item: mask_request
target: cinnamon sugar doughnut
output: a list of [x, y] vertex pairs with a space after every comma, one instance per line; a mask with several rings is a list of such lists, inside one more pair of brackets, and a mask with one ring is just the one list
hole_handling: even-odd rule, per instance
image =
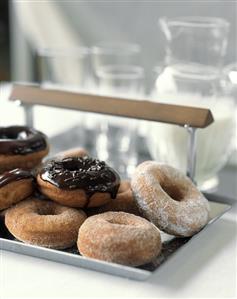
[[122, 212], [108, 212], [105, 213], [89, 217], [80, 228], [77, 244], [80, 253], [84, 256], [101, 260], [132, 266], [137, 266], [151, 262], [156, 256], [158, 256], [161, 250], [161, 239], [159, 230], [151, 223], [145, 219], [134, 215]]
[[87, 157], [73, 157], [69, 158], [48, 161], [39, 173], [37, 179], [40, 191], [51, 199], [66, 206], [75, 207], [96, 207], [107, 203], [116, 197], [120, 182], [120, 179], [117, 173], [103, 162]]
[[25, 171], [21, 169], [13, 169], [15, 170], [7, 171], [0, 175], [0, 211], [5, 209], [18, 202], [26, 198], [32, 194], [34, 190], [33, 179], [34, 179], [30, 172], [29, 171]]
[[159, 228], [169, 234], [186, 237], [191, 236], [199, 231], [207, 224], [209, 216], [209, 204], [207, 200], [191, 181], [191, 180], [176, 169], [170, 166], [152, 161], [146, 161], [139, 165], [136, 169], [132, 179], [131, 184], [135, 199], [144, 216], [154, 223]]
[[61, 249], [68, 248], [74, 245], [76, 242], [78, 234], [78, 229], [86, 218], [86, 215], [83, 211], [70, 208], [59, 205], [53, 202], [34, 199], [29, 199], [19, 203], [13, 207], [7, 210], [5, 217], [5, 222], [6, 226], [12, 235], [13, 235], [18, 239], [26, 243], [50, 248]]
[[125, 181], [121, 181], [116, 198], [108, 203], [100, 207], [95, 208], [91, 208], [87, 210], [88, 215], [94, 215], [102, 213], [109, 211], [121, 211], [133, 214], [140, 216], [140, 213], [134, 199], [131, 188], [131, 185], [129, 181], [123, 180]]
[[24, 126], [13, 126], [9, 127], [0, 127], [0, 173], [9, 170], [17, 168], [21, 168], [27, 170], [32, 169], [41, 163], [43, 157], [48, 154], [49, 148], [46, 136], [42, 133], [32, 128]]

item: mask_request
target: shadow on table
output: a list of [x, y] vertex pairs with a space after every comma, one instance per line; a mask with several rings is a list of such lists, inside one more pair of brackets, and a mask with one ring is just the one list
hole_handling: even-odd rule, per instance
[[164, 265], [147, 280], [147, 283], [154, 284], [158, 284], [168, 288], [177, 289], [182, 289], [187, 283], [188, 285], [190, 279], [194, 278], [197, 273], [202, 269], [207, 266], [210, 261], [222, 251], [231, 243], [235, 242], [236, 247], [237, 230], [236, 223], [230, 220], [220, 219], [212, 226], [205, 230], [199, 238], [195, 239], [179, 252], [168, 260]]

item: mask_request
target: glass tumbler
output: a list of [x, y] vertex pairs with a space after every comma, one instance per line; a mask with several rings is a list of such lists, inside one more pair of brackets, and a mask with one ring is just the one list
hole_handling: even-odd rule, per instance
[[[98, 136], [96, 146], [97, 156], [101, 159], [106, 161], [120, 173], [124, 177], [129, 177], [133, 171], [137, 163], [137, 120], [118, 117], [104, 117], [100, 121]], [[143, 84], [144, 72], [142, 67], [131, 65], [109, 65], [101, 68], [97, 71], [99, 93], [102, 95], [108, 95], [123, 98], [139, 99], [139, 98], [143, 92]]]
[[101, 67], [112, 65], [139, 65], [140, 61], [141, 48], [140, 45], [134, 43], [118, 42], [108, 41], [104, 41], [99, 43], [92, 47], [92, 65], [96, 76], [98, 71], [100, 71]]
[[[77, 92], [86, 91], [90, 88], [91, 77], [90, 66], [89, 64], [90, 60], [90, 52], [88, 48], [84, 47], [78, 47], [76, 48], [40, 48], [37, 52], [38, 71], [40, 83], [43, 88], [54, 88]], [[58, 119], [62, 120], [66, 127], [71, 127], [77, 125], [78, 128], [77, 133], [78, 145], [82, 146], [86, 146], [87, 141], [86, 139], [85, 122], [86, 124], [85, 114], [78, 112], [61, 110], [57, 109], [56, 112]], [[75, 142], [71, 143], [75, 146]]]
[[78, 47], [76, 48], [40, 48], [38, 51], [38, 64], [39, 78], [43, 87], [48, 87], [46, 88], [54, 87], [61, 88], [71, 90], [82, 90], [87, 88], [90, 80], [89, 61], [89, 49], [85, 47]]

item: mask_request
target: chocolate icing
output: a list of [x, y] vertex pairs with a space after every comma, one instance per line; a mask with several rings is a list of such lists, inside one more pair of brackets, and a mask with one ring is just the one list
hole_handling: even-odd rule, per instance
[[18, 168], [4, 173], [0, 175], [0, 188], [8, 184], [9, 183], [20, 180], [25, 179], [32, 178], [33, 181], [33, 177], [32, 174], [28, 171], [26, 171]]
[[40, 176], [43, 180], [48, 182], [54, 185], [59, 188], [71, 190], [76, 189], [82, 189], [86, 192], [87, 198], [90, 198], [94, 193], [99, 192], [105, 193], [107, 192], [111, 194], [111, 198], [115, 198], [120, 184], [120, 178], [118, 174], [111, 168], [105, 164], [106, 163], [99, 160], [87, 157], [71, 157], [58, 160], [52, 160], [46, 163], [40, 172]]
[[8, 127], [4, 127], [0, 128], [0, 154], [13, 155], [25, 155], [30, 153], [39, 151], [44, 150], [47, 146], [46, 136], [42, 133], [32, 128], [24, 126], [12, 126]]

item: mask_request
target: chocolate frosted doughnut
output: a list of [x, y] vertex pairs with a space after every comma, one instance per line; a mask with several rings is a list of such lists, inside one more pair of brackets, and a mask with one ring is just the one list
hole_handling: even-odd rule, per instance
[[40, 171], [37, 177], [37, 181], [40, 187], [41, 192], [53, 200], [62, 204], [73, 207], [93, 207], [102, 205], [116, 197], [120, 182], [119, 175], [111, 168], [101, 161], [87, 157], [72, 157], [68, 158], [48, 161]]
[[32, 128], [24, 126], [13, 126], [7, 127], [0, 128], [0, 154], [17, 155], [15, 154], [25, 155], [34, 152], [40, 151], [46, 149], [47, 145], [46, 140], [46, 136], [42, 133]]
[[38, 165], [41, 161], [44, 156], [48, 154], [48, 145], [46, 136], [42, 133], [32, 128], [24, 126], [12, 126], [8, 127], [4, 127], [0, 128], [0, 172], [2, 172], [16, 168], [31, 169]]
[[31, 195], [34, 189], [33, 182], [33, 177], [29, 171], [25, 171], [21, 169], [14, 169], [14, 170], [6, 172], [1, 175], [0, 176], [0, 210], [3, 210], [20, 201]]

